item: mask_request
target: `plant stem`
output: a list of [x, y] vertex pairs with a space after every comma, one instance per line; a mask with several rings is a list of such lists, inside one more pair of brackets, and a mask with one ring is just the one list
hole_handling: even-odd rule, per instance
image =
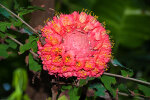
[[[129, 96], [133, 97], [132, 95], [126, 93], [120, 92], [117, 93], [120, 95], [129, 97], [127, 96]], [[135, 96], [134, 97], [135, 98], [139, 100], [144, 100], [144, 98], [143, 97]]]
[[105, 72], [102, 74], [109, 76], [111, 76], [124, 79], [127, 80], [133, 81], [141, 84], [148, 85], [150, 86], [150, 83], [145, 81], [139, 80], [134, 78], [126, 77], [119, 75]]
[[1, 3], [0, 6], [6, 10], [10, 13], [17, 18], [23, 23], [27, 26], [34, 32], [39, 36], [41, 36], [38, 32], [38, 31], [33, 28], [21, 18], [10, 10], [3, 5]]
[[23, 45], [23, 44], [14, 38], [10, 36], [6, 36], [21, 46]]
[[[21, 46], [23, 45], [23, 44], [14, 38], [10, 36], [7, 37], [9, 38]], [[35, 57], [38, 57], [38, 55], [31, 50], [28, 51]]]
[[[58, 91], [58, 86], [53, 84], [52, 85], [51, 89], [52, 93], [52, 100], [56, 100], [57, 99]], [[55, 79], [52, 79], [52, 82], [55, 82]]]

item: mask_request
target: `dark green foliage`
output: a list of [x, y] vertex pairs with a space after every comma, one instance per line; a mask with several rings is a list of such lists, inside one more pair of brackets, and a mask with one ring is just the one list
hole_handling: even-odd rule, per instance
[[9, 18], [11, 16], [4, 8], [0, 8], [0, 11], [3, 16], [7, 18]]
[[79, 91], [78, 92], [79, 88], [73, 87], [75, 88], [71, 88], [68, 93], [70, 97], [71, 100], [79, 100], [80, 96], [78, 95]]
[[139, 84], [138, 85], [139, 90], [143, 92], [145, 96], [150, 97], [150, 88], [146, 86]]
[[122, 70], [121, 71], [122, 76], [127, 77], [132, 77], [133, 76], [133, 72], [132, 71], [128, 71]]
[[22, 8], [24, 7], [19, 8], [18, 12], [19, 16], [23, 17], [23, 15], [25, 15], [34, 11], [39, 10], [44, 10], [44, 9], [40, 7], [35, 7], [37, 6], [33, 7], [35, 6], [29, 6], [26, 8]]
[[5, 58], [9, 57], [8, 56], [8, 51], [7, 53], [8, 45], [0, 44], [0, 51], [1, 49], [0, 56], [1, 56]]
[[96, 84], [92, 84], [88, 87], [91, 88], [96, 89], [95, 96], [105, 96], [105, 92], [106, 90], [102, 84], [98, 83]]
[[69, 85], [67, 86], [62, 86], [61, 90], [64, 91], [65, 90], [69, 90], [73, 87]]
[[113, 95], [115, 98], [116, 94], [115, 91], [116, 91], [113, 87], [112, 89], [112, 85], [116, 84], [116, 79], [113, 77], [103, 75], [101, 78], [101, 80], [103, 83], [106, 89], [110, 91]]
[[37, 64], [39, 63], [35, 61], [32, 55], [33, 54], [29, 54], [29, 69], [35, 71], [41, 71], [41, 65], [39, 64]]
[[35, 53], [37, 50], [37, 40], [39, 39], [34, 36], [29, 36], [28, 43], [25, 44], [21, 46], [20, 47], [19, 49], [21, 54], [30, 49], [32, 49]]

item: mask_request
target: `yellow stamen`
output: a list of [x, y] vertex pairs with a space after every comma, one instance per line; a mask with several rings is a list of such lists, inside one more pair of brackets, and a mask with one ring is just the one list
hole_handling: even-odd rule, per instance
[[67, 66], [63, 66], [62, 68], [63, 72], [67, 70]]
[[81, 62], [77, 61], [76, 64], [76, 66], [80, 67], [81, 66]]
[[86, 74], [84, 70], [82, 70], [79, 72], [83, 75], [87, 75]]
[[62, 49], [58, 48], [55, 48], [53, 51], [53, 52], [58, 53], [58, 54], [62, 52]]
[[54, 57], [56, 58], [52, 61], [55, 62], [61, 62], [62, 61], [62, 57], [60, 56], [56, 56], [58, 57]]
[[50, 54], [49, 56], [48, 54], [46, 57], [46, 60], [50, 60], [51, 58]]
[[92, 68], [92, 64], [88, 62], [86, 62], [85, 67], [88, 68]]
[[65, 62], [70, 62], [71, 59], [70, 56], [68, 56], [65, 58]]

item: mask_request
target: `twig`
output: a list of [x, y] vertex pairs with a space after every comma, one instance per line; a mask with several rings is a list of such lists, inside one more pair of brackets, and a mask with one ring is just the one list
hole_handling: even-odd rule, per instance
[[[7, 37], [9, 38], [21, 46], [23, 45], [23, 44], [14, 38], [10, 36]], [[34, 56], [37, 57], [39, 56], [31, 50], [28, 51]]]
[[75, 84], [69, 83], [61, 82], [51, 81], [52, 84], [65, 85], [73, 85]]
[[6, 10], [10, 13], [17, 18], [23, 23], [27, 26], [34, 32], [39, 36], [41, 36], [38, 32], [38, 31], [33, 28], [21, 18], [14, 13], [3, 5], [1, 3], [0, 6]]
[[145, 96], [141, 94], [135, 93], [135, 92], [130, 90], [129, 88], [128, 90], [131, 94], [131, 96], [140, 96], [141, 97], [150, 99], [150, 97], [149, 96]]
[[23, 45], [23, 44], [14, 38], [10, 36], [6, 36], [21, 46]]
[[116, 91], [116, 96], [115, 100], [119, 100], [118, 94], [119, 90], [118, 87]]
[[105, 72], [102, 74], [109, 76], [111, 76], [124, 79], [136, 82], [141, 84], [148, 85], [150, 86], [150, 83], [145, 81], [139, 80], [134, 78], [126, 77], [119, 75]]
[[[126, 93], [120, 92], [117, 93], [120, 95], [125, 96], [129, 97], [127, 96], [132, 96], [133, 98], [133, 96]], [[135, 98], [140, 100], [144, 100], [144, 98], [140, 97], [135, 97]]]

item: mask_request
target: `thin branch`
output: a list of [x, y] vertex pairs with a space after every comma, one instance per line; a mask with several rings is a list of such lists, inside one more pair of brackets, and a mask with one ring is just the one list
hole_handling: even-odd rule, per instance
[[102, 74], [109, 76], [111, 76], [124, 79], [127, 80], [133, 81], [141, 84], [148, 85], [150, 86], [150, 83], [145, 81], [139, 80], [134, 78], [126, 77], [119, 75], [105, 72]]
[[0, 6], [6, 10], [10, 13], [17, 18], [23, 23], [27, 26], [34, 32], [38, 35], [41, 36], [38, 32], [38, 31], [33, 28], [21, 18], [10, 10], [3, 5], [1, 3]]
[[[23, 44], [14, 38], [10, 36], [7, 37], [9, 38], [21, 46], [23, 45]], [[28, 51], [35, 57], [38, 57], [38, 55], [31, 50]]]
[[23, 44], [14, 38], [10, 36], [6, 36], [21, 46], [23, 45]]
[[125, 96], [129, 97], [128, 96], [136, 97], [135, 98], [140, 100], [144, 100], [144, 98], [135, 96], [133, 96], [129, 94], [122, 92], [118, 92], [119, 95]]

